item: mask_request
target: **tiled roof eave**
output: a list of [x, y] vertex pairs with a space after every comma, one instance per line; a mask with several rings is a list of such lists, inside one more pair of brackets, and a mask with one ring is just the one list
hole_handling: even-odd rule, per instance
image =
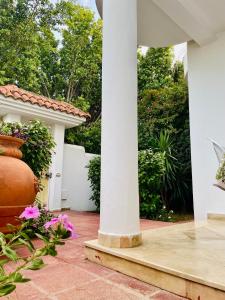
[[32, 105], [42, 107], [45, 109], [50, 110], [61, 113], [65, 113], [66, 114], [71, 115], [82, 118], [87, 118], [91, 116], [89, 114], [84, 112], [79, 109], [68, 103], [55, 100], [42, 96], [33, 93], [25, 90], [21, 89], [14, 85], [7, 85], [5, 86], [0, 86], [0, 95], [1, 95], [6, 98], [10, 98], [9, 97], [15, 101], [21, 101], [19, 102], [29, 103]]

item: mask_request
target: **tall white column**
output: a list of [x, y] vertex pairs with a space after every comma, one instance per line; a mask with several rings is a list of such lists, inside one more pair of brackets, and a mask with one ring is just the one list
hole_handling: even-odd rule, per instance
[[137, 126], [137, 0], [105, 0], [103, 6], [103, 17], [104, 21], [103, 36], [103, 79], [102, 120], [101, 183], [101, 208], [99, 238], [99, 243], [106, 246], [113, 247], [131, 247], [139, 245], [141, 241], [139, 218], [138, 168], [138, 149]]
[[48, 207], [51, 211], [56, 210], [60, 210], [61, 208], [61, 202], [62, 182], [63, 162], [64, 140], [65, 126], [63, 125], [56, 124], [52, 126], [52, 133], [56, 144], [53, 155], [52, 156], [52, 163], [49, 172], [51, 173], [51, 177], [49, 180], [49, 188]]

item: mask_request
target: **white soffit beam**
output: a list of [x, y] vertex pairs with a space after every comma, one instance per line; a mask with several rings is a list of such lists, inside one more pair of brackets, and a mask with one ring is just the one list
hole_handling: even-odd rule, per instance
[[196, 0], [152, 0], [158, 7], [168, 15], [171, 19], [197, 43], [201, 46], [206, 44], [216, 39], [216, 35], [214, 29], [210, 20], [204, 13], [201, 7], [199, 7]]

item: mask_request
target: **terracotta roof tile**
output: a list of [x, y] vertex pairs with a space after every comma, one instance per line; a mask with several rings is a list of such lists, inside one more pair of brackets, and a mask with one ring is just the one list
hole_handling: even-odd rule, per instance
[[32, 104], [38, 105], [44, 107], [48, 109], [52, 109], [56, 111], [60, 111], [69, 114], [73, 114], [71, 115], [87, 118], [91, 116], [89, 114], [84, 112], [70, 104], [65, 102], [61, 101], [54, 100], [43, 96], [38, 95], [33, 93], [19, 88], [15, 85], [6, 85], [4, 86], [0, 86], [0, 94], [6, 97], [11, 97], [15, 100], [18, 101], [29, 102]]

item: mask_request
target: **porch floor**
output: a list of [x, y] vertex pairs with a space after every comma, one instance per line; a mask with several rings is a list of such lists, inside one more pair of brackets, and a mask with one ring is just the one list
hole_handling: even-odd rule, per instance
[[[99, 223], [99, 215], [92, 213], [82, 213], [71, 211], [66, 212], [76, 227], [79, 237], [78, 239], [67, 241], [65, 246], [58, 248], [58, 257], [45, 257], [44, 260], [47, 266], [38, 271], [24, 271], [24, 275], [32, 279], [32, 281], [25, 284], [18, 284], [16, 291], [7, 298], [4, 297], [0, 299], [21, 300], [79, 300], [129, 300], [143, 299], [160, 300], [180, 300], [185, 299], [162, 290], [156, 287], [102, 266], [96, 264], [86, 260], [84, 252], [84, 242], [90, 240], [96, 239]], [[156, 222], [142, 219], [141, 224], [142, 230], [147, 229], [152, 229], [162, 227], [167, 227], [173, 225], [170, 223]], [[13, 263], [9, 268], [13, 268]], [[24, 251], [21, 248], [21, 254]]]
[[206, 223], [197, 225], [192, 222], [153, 230], [149, 230], [143, 231], [143, 245], [136, 248], [124, 249], [108, 248], [98, 245], [97, 240], [86, 242], [86, 255], [92, 261], [119, 271], [147, 282], [189, 299], [200, 300], [225, 300], [225, 222], [223, 218], [212, 219]]

